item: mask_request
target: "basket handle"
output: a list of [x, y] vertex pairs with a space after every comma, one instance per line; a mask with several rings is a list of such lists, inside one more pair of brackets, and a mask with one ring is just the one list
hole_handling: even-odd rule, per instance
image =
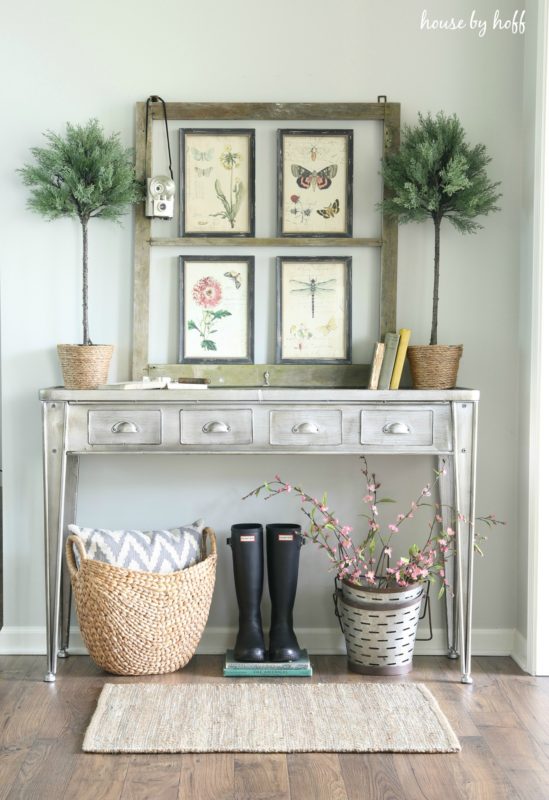
[[341, 590], [338, 586], [337, 577], [334, 579], [335, 589], [333, 594], [334, 610], [335, 615], [338, 619], [339, 624], [342, 633], [345, 633], [338, 601], [341, 594]]
[[215, 555], [217, 552], [217, 544], [215, 532], [210, 527], [205, 527], [202, 533], [202, 556], [204, 559], [207, 555], [207, 542], [209, 542], [210, 555]]
[[74, 534], [70, 534], [66, 541], [65, 547], [66, 559], [70, 576], [73, 577], [77, 574], [78, 570], [74, 553], [73, 546], [74, 544], [79, 552], [81, 562], [87, 558], [83, 543], [80, 537]]

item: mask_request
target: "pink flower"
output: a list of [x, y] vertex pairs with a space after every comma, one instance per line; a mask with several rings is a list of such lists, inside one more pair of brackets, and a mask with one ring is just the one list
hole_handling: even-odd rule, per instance
[[392, 533], [396, 533], [400, 530], [399, 529], [396, 525], [392, 524], [390, 524], [389, 523], [388, 528]]
[[279, 481], [277, 482], [282, 482], [281, 479], [280, 475], [279, 474], [275, 474], [275, 480]]
[[373, 514], [377, 516], [378, 514], [379, 513], [376, 505], [372, 505], [371, 508]]
[[286, 492], [291, 493], [292, 489], [292, 486], [290, 484], [286, 484], [285, 487], [284, 486]]
[[295, 204], [299, 201], [300, 197], [297, 195], [294, 194], [290, 196], [290, 198], [291, 202]]
[[444, 569], [440, 569], [439, 572], [440, 577], [444, 577], [445, 576], [445, 572]]
[[346, 525], [342, 527], [341, 532], [342, 536], [346, 537], [353, 530], [352, 527]]
[[366, 578], [369, 584], [375, 584], [376, 580], [374, 571], [371, 570], [366, 573]]
[[205, 308], [212, 308], [220, 303], [222, 296], [222, 292], [221, 285], [213, 277], [207, 276], [198, 281], [193, 288], [193, 300], [199, 305]]
[[402, 522], [405, 518], [405, 515], [401, 513], [402, 514], [398, 514], [397, 520], [398, 522]]
[[423, 488], [421, 493], [423, 497], [424, 496], [431, 496], [430, 488], [429, 484]]
[[368, 494], [370, 495], [366, 495], [362, 498], [365, 503], [369, 503], [373, 501], [374, 498], [373, 495]]
[[437, 523], [441, 523], [442, 521], [442, 517], [438, 514], [436, 514], [435, 517], [435, 519]]
[[450, 527], [448, 527], [446, 531], [447, 536], [450, 537], [454, 536], [455, 535], [455, 531]]

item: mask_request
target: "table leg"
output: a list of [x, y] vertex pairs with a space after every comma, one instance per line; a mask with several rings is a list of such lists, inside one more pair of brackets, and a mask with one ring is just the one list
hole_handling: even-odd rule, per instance
[[65, 493], [66, 459], [65, 451], [66, 403], [43, 403], [43, 453], [45, 532], [46, 598], [47, 660], [47, 671], [44, 679], [47, 683], [55, 681], [57, 662], [57, 650], [59, 631], [60, 592], [63, 531], [62, 524]]
[[[445, 561], [445, 573], [451, 590], [446, 592], [444, 598], [445, 603], [448, 658], [455, 659], [459, 658], [458, 647], [458, 624], [456, 580], [457, 574], [456, 557], [452, 555], [447, 557]], [[453, 510], [456, 506], [454, 456], [440, 456], [438, 463], [438, 470], [442, 473], [445, 469], [445, 473], [441, 474], [439, 486], [440, 492], [441, 511], [443, 530], [454, 524], [453, 515]]]
[[68, 524], [76, 522], [76, 512], [78, 487], [79, 457], [73, 454], [67, 455], [65, 488], [64, 511], [62, 522], [63, 537], [62, 554], [61, 599], [60, 624], [60, 647], [57, 657], [64, 658], [68, 657], [72, 592], [70, 577], [64, 556], [66, 540], [69, 534]]
[[471, 640], [472, 618], [473, 576], [475, 504], [478, 402], [454, 402], [452, 406], [454, 421], [454, 451], [455, 487], [458, 511], [465, 518], [457, 521], [456, 541], [458, 578], [457, 583], [459, 626], [461, 650], [462, 683], [472, 683], [471, 670]]

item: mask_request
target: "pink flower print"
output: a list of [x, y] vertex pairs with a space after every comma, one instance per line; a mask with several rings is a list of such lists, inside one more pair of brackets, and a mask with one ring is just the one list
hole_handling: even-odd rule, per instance
[[292, 203], [297, 204], [300, 198], [298, 195], [292, 194], [294, 195], [291, 195], [290, 199]]
[[212, 308], [218, 305], [222, 297], [222, 291], [220, 283], [210, 276], [206, 276], [198, 281], [193, 288], [193, 300], [199, 305], [205, 308]]

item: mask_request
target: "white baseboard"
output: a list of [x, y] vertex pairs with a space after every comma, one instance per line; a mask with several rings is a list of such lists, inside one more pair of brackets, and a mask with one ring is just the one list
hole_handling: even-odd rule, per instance
[[[472, 655], [503, 656], [511, 656], [521, 668], [525, 670], [526, 660], [526, 639], [515, 629], [473, 629], [472, 634]], [[7, 627], [0, 631], [0, 655], [46, 655], [46, 627]], [[307, 648], [311, 654], [323, 655], [338, 654], [345, 654], [344, 638], [338, 628], [297, 628], [296, 634], [302, 646]], [[237, 629], [211, 626], [206, 628], [198, 649], [199, 654], [218, 654], [223, 653], [234, 644]], [[417, 641], [415, 651], [416, 655], [445, 655], [447, 651], [446, 644], [446, 635], [444, 629], [434, 629], [432, 640], [427, 642]], [[76, 655], [87, 653], [80, 635], [79, 628], [71, 628], [70, 652]]]
[[514, 637], [513, 648], [510, 655], [519, 667], [526, 672], [529, 672], [527, 665], [528, 661], [527, 654], [527, 640], [518, 630], [514, 630]]

